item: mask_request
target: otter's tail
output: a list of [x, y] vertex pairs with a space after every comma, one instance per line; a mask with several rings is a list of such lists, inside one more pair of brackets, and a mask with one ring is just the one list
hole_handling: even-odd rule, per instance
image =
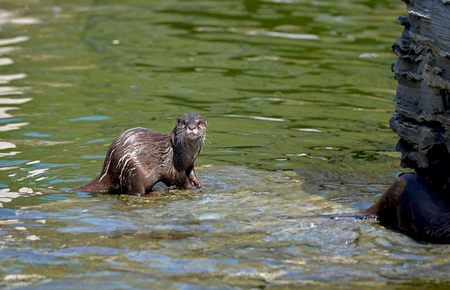
[[104, 192], [108, 191], [110, 187], [110, 183], [109, 180], [104, 179], [102, 180], [101, 181], [99, 177], [96, 178], [87, 184], [83, 186], [69, 190], [72, 191], [78, 191], [97, 192]]
[[376, 211], [374, 211], [372, 207], [371, 208], [364, 210], [356, 212], [351, 213], [331, 214], [320, 214], [306, 215], [298, 217], [296, 218], [320, 218], [335, 219], [344, 218], [365, 219], [375, 219], [377, 218]]

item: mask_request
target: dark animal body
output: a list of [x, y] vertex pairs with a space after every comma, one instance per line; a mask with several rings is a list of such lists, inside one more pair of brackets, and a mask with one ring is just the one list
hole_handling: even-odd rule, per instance
[[369, 214], [376, 214], [381, 224], [385, 226], [398, 230], [420, 241], [436, 243], [450, 243], [450, 203], [445, 199], [443, 195], [438, 193], [427, 180], [415, 174], [404, 174], [395, 181], [377, 203], [366, 211]]
[[311, 217], [334, 218], [377, 218], [381, 225], [394, 229], [406, 234], [415, 239], [421, 241], [435, 243], [450, 243], [450, 204], [448, 200], [444, 199], [442, 194], [438, 194], [429, 183], [423, 178], [415, 174], [403, 174], [397, 178], [382, 196], [379, 201], [369, 208], [355, 213], [331, 215], [317, 215]]
[[104, 161], [103, 167], [99, 176], [86, 185], [75, 189], [72, 191], [109, 192], [117, 192], [129, 194], [145, 194], [151, 192], [154, 185], [160, 181], [169, 186], [185, 189], [201, 188], [202, 184], [197, 178], [194, 168], [194, 163], [203, 147], [207, 126], [207, 120], [197, 114], [187, 114], [177, 119], [177, 125], [170, 134], [156, 132], [143, 128], [132, 128], [122, 133], [110, 146]]

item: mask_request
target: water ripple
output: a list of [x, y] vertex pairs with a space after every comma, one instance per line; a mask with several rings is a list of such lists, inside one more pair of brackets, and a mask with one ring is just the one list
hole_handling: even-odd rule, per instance
[[84, 121], [103, 121], [110, 120], [111, 118], [107, 116], [93, 115], [95, 116], [85, 116], [71, 119], [69, 120], [75, 122]]
[[[7, 132], [21, 129], [29, 124], [29, 122], [19, 122], [23, 118], [14, 118], [14, 114], [10, 111], [18, 112], [20, 106], [10, 107], [4, 105], [20, 105], [28, 102], [33, 99], [28, 97], [22, 98], [13, 97], [19, 95], [24, 95], [29, 88], [22, 86], [5, 86], [8, 84], [26, 78], [27, 74], [18, 72], [20, 73], [2, 74], [0, 76], [0, 111], [0, 119], [4, 121], [0, 127], [0, 132]], [[20, 169], [18, 166], [24, 163], [20, 160], [15, 160], [18, 162], [11, 162], [10, 157], [22, 154], [21, 150], [17, 150], [16, 140], [6, 140], [0, 142], [0, 152], [1, 164], [0, 171], [10, 172], [7, 177], [12, 180]], [[4, 204], [12, 201], [20, 197], [41, 195], [41, 193], [30, 188], [23, 186], [15, 190], [10, 188], [5, 183], [0, 190], [0, 208]], [[39, 22], [36, 18], [28, 17], [18, 17], [15, 13], [4, 10], [0, 10], [0, 28], [4, 25], [8, 24], [17, 25], [26, 25], [35, 24]], [[0, 39], [0, 55], [7, 55], [16, 53], [19, 48], [10, 46], [19, 44], [29, 40], [29, 36], [19, 36]], [[14, 64], [14, 59], [7, 57], [2, 57], [0, 60], [0, 66], [10, 65]], [[36, 170], [30, 171], [28, 177], [33, 177], [43, 175], [43, 170]], [[36, 241], [40, 239], [38, 236], [30, 235], [24, 238], [29, 241]], [[23, 227], [16, 227], [16, 230], [27, 230]], [[12, 97], [3, 97], [5, 96], [14, 96]]]
[[231, 114], [229, 115], [225, 115], [225, 117], [236, 118], [242, 118], [258, 120], [263, 121], [281, 122], [285, 121], [284, 119], [280, 118], [269, 117], [261, 116], [257, 116], [239, 115]]
[[312, 34], [301, 34], [287, 33], [271, 31], [250, 31], [245, 34], [250, 35], [261, 35], [275, 37], [290, 39], [301, 40], [320, 40], [319, 36]]
[[0, 39], [0, 46], [15, 44], [30, 40], [29, 39], [29, 37], [25, 36], [17, 36], [17, 37], [2, 39]]
[[0, 75], [0, 84], [8, 84], [12, 81], [16, 80], [23, 79], [28, 76], [24, 73], [19, 73], [15, 74], [9, 74], [5, 75], [5, 74]]

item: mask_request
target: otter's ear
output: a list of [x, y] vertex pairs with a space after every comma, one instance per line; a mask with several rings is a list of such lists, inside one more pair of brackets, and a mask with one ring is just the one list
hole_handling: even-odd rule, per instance
[[205, 127], [209, 126], [208, 125], [208, 121], [206, 120], [204, 120]]
[[180, 125], [182, 121], [181, 117], [180, 119], [179, 117], [177, 120], [177, 125]]

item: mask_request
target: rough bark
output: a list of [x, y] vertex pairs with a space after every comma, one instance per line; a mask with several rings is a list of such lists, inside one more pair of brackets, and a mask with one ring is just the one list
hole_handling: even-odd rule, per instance
[[400, 38], [395, 41], [393, 49], [398, 57], [397, 61], [393, 64], [392, 69], [398, 82], [396, 97], [396, 111], [390, 122], [392, 129], [401, 137], [396, 147], [402, 154], [401, 165], [414, 169], [416, 173], [425, 178], [440, 192], [447, 192], [450, 188], [450, 49], [450, 0], [424, 0], [410, 1], [406, 0], [408, 16], [399, 18], [398, 23], [404, 26], [404, 30]]

